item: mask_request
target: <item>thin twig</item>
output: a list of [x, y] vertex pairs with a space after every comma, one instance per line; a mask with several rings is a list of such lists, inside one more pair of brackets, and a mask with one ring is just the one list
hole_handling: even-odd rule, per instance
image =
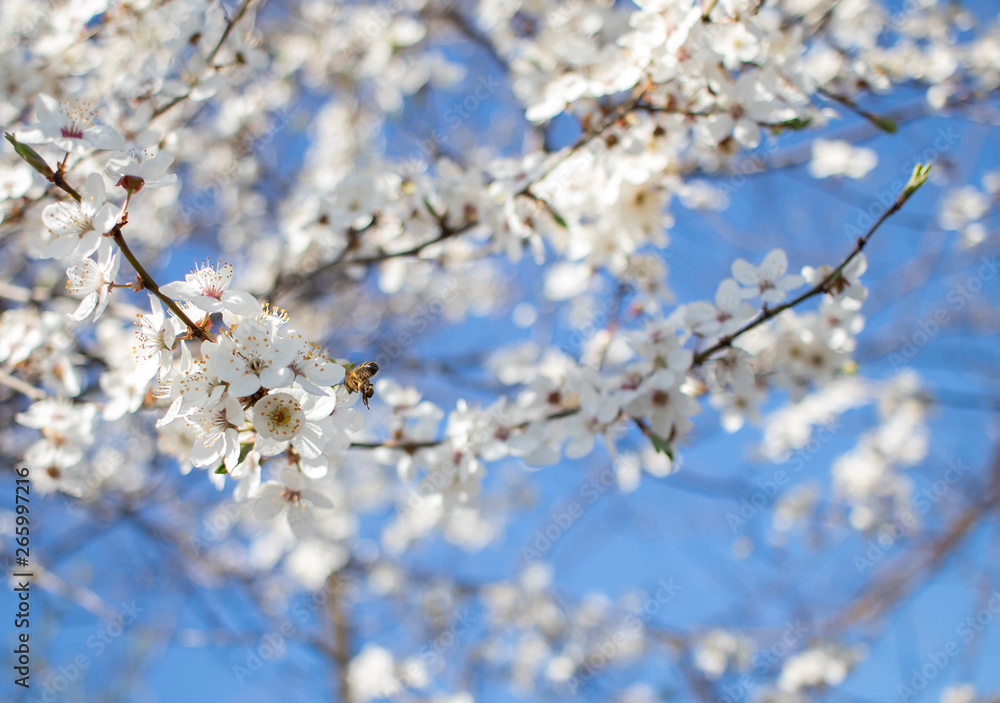
[[187, 327], [192, 335], [200, 339], [211, 341], [215, 341], [214, 336], [207, 330], [194, 323], [174, 301], [160, 291], [159, 286], [130, 249], [123, 236], [122, 229], [124, 222], [120, 221], [112, 230], [110, 234], [126, 258], [133, 267], [142, 282], [144, 288], [148, 290], [167, 306]]
[[[236, 23], [240, 21], [246, 13], [252, 0], [245, 0], [233, 18], [229, 19], [220, 38], [209, 54], [205, 59], [206, 65], [211, 65], [216, 55], [221, 48], [232, 31]], [[190, 97], [191, 89], [187, 93], [173, 98], [153, 111], [151, 118], [157, 118]], [[193, 89], [196, 84], [189, 87]]]
[[[693, 359], [692, 368], [700, 366], [710, 360], [715, 353], [730, 347], [735, 340], [783, 312], [815, 296], [828, 291], [831, 285], [839, 279], [845, 267], [861, 253], [873, 235], [890, 216], [899, 211], [916, 189], [907, 184], [894, 202], [873, 225], [865, 235], [858, 238], [856, 245], [843, 261], [832, 271], [812, 288], [790, 301], [774, 308], [764, 308], [759, 316], [732, 334], [724, 337], [710, 347], [696, 354]], [[356, 448], [395, 448], [411, 453], [421, 449], [442, 445], [446, 440], [436, 440], [416, 442], [353, 443], [349, 446]], [[528, 421], [508, 429], [522, 429], [532, 422], [553, 420], [573, 415], [580, 412], [580, 408], [572, 408], [535, 421]], [[640, 419], [636, 421], [640, 429], [652, 439], [651, 432]], [[617, 420], [623, 416], [620, 412]]]
[[279, 277], [271, 288], [263, 297], [268, 298], [276, 298], [300, 286], [313, 279], [341, 266], [375, 264], [390, 259], [417, 255], [427, 248], [468, 231], [479, 224], [478, 220], [471, 220], [457, 227], [451, 227], [444, 223], [443, 217], [440, 221], [441, 233], [433, 239], [416, 245], [408, 249], [395, 252], [381, 253], [373, 256], [350, 258], [346, 258], [347, 248], [340, 256], [307, 274], [298, 274], [284, 278]]
[[713, 345], [695, 355], [694, 366], [702, 364], [718, 351], [729, 348], [737, 338], [775, 317], [785, 310], [794, 307], [808, 299], [828, 291], [830, 286], [840, 277], [845, 267], [861, 253], [872, 236], [889, 217], [900, 209], [909, 197], [904, 189], [893, 203], [872, 226], [864, 236], [858, 238], [856, 245], [843, 262], [813, 287], [792, 300], [774, 308], [765, 308], [759, 316], [730, 335], [725, 336]]
[[[104, 235], [113, 238], [125, 257], [136, 271], [143, 286], [164, 303], [189, 329], [192, 335], [200, 339], [214, 341], [213, 335], [193, 322], [174, 301], [160, 292], [159, 286], [138, 260], [128, 246], [122, 233], [122, 229], [127, 223], [127, 214], [124, 214], [111, 231]], [[21, 144], [11, 135], [7, 133], [6, 138], [13, 145], [19, 156], [51, 182], [75, 199], [78, 203], [82, 201], [82, 197], [64, 178], [65, 161], [53, 172], [46, 162], [31, 148]], [[127, 198], [125, 207], [127, 211], [128, 200]]]

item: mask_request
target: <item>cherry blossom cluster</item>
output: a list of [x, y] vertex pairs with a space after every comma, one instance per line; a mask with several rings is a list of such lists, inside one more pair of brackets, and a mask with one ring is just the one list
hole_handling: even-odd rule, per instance
[[[880, 155], [848, 133], [811, 136], [851, 115], [887, 135], [913, 116], [973, 104], [1000, 89], [1000, 23], [977, 24], [968, 10], [940, 3], [845, 3], [669, 0], [536, 2], [422, 0], [376, 3], [290, 2], [257, 15], [261, 3], [96, 2], [41, 9], [4, 3], [13, 28], [3, 54], [0, 112], [13, 152], [0, 159], [0, 223], [11, 280], [0, 285], [0, 381], [12, 423], [2, 436], [42, 493], [59, 491], [88, 506], [104, 495], [142, 495], [165, 458], [188, 473], [201, 468], [220, 491], [216, 506], [190, 523], [212, 527], [212, 538], [195, 537], [204, 579], [262, 580], [275, 600], [327, 588], [332, 574], [350, 574], [379, 598], [398, 603], [418, 592], [402, 564], [437, 537], [470, 553], [498, 544], [532, 489], [531, 468], [587, 458], [611, 465], [599, 489], [628, 493], [677, 472], [689, 447], [716, 431], [760, 427], [756, 456], [778, 464], [806, 465], [848, 411], [870, 405], [875, 422], [829, 469], [829, 511], [819, 482], [800, 483], [775, 498], [771, 536], [778, 545], [812, 518], [837, 519], [864, 536], [901, 518], [913, 498], [912, 468], [929, 456], [928, 397], [914, 373], [866, 380], [855, 357], [865, 324], [867, 241], [928, 177], [920, 166], [878, 223], [845, 246], [805, 260], [781, 247], [734, 259], [699, 297], [678, 289], [663, 254], [682, 237], [683, 214], [724, 211], [755, 172], [796, 162], [825, 185], [871, 183]], [[780, 656], [764, 657], [767, 637], [711, 624], [678, 634], [654, 623], [649, 593], [562, 599], [551, 568], [536, 562], [516, 577], [473, 586], [445, 576], [420, 607], [432, 630], [458, 610], [456, 593], [475, 593], [484, 614], [481, 657], [527, 696], [541, 688], [570, 696], [605, 671], [665, 653], [707, 686], [755, 673], [754, 701], [800, 701], [841, 684], [866, 654], [847, 638], [811, 632]], [[542, 309], [562, 311], [566, 344], [496, 341], [483, 356], [489, 398], [436, 399], [432, 385], [399, 378], [408, 369], [424, 370], [413, 344], [422, 334], [510, 307], [530, 328]], [[443, 694], [420, 652], [370, 643], [334, 656], [354, 699], [470, 701], [470, 693]], [[996, 172], [945, 193], [936, 222], [967, 248], [989, 245], [1000, 185]], [[368, 351], [381, 368], [370, 410], [346, 384], [353, 364], [324, 347]], [[207, 241], [234, 265], [204, 262], [182, 281], [159, 282], [159, 270]], [[521, 302], [515, 268], [538, 267], [538, 305]], [[917, 93], [920, 107], [865, 108], [896, 89]], [[772, 160], [789, 132], [809, 141], [792, 162]], [[636, 683], [614, 697], [632, 703], [659, 700], [651, 687]], [[436, 123], [409, 118], [419, 105], [439, 107]], [[460, 60], [469, 45], [485, 54], [486, 68]], [[495, 145], [475, 131], [487, 122], [496, 132]]]
[[990, 172], [982, 178], [982, 189], [970, 184], [950, 191], [944, 198], [939, 215], [939, 222], [942, 229], [960, 232], [960, 244], [965, 248], [972, 248], [982, 244], [991, 238], [989, 231], [983, 220], [990, 216], [990, 211], [1000, 205], [1000, 172]]

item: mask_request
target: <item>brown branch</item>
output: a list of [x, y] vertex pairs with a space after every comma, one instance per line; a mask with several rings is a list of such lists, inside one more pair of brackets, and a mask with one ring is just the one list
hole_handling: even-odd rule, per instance
[[697, 366], [709, 360], [715, 353], [732, 346], [733, 342], [741, 336], [771, 319], [788, 309], [796, 306], [808, 299], [828, 291], [830, 287], [842, 274], [845, 267], [861, 253], [872, 236], [889, 217], [900, 210], [913, 191], [905, 187], [893, 203], [872, 226], [864, 236], [858, 238], [856, 245], [843, 262], [813, 287], [792, 300], [773, 308], [765, 307], [757, 317], [732, 334], [723, 337], [713, 345], [695, 355], [693, 365]]
[[127, 244], [122, 233], [122, 228], [126, 222], [124, 218], [115, 225], [110, 234], [119, 247], [125, 257], [134, 268], [141, 281], [144, 288], [148, 290], [162, 302], [186, 325], [193, 336], [197, 338], [209, 341], [215, 341], [214, 336], [207, 330], [194, 323], [174, 301], [160, 291], [159, 286], [139, 261]]
[[[905, 203], [924, 181], [916, 179], [917, 170], [894, 202], [872, 226], [864, 236], [859, 237], [854, 248], [838, 266], [813, 287], [792, 300], [774, 308], [765, 307], [757, 317], [732, 334], [724, 337], [708, 348], [696, 354], [693, 359], [692, 368], [699, 366], [710, 360], [715, 353], [731, 347], [733, 342], [746, 333], [772, 319], [781, 313], [809, 299], [827, 291], [840, 277], [845, 267], [861, 253], [873, 235], [889, 217], [900, 210]], [[397, 448], [411, 453], [420, 449], [437, 446], [444, 443], [444, 439], [423, 442], [395, 443], [391, 441], [383, 443], [352, 443], [350, 447], [361, 448]], [[509, 429], [520, 429], [533, 422], [552, 420], [576, 414], [580, 409], [574, 408], [559, 412], [549, 417], [522, 423]], [[633, 418], [645, 435], [655, 442], [655, 436], [641, 420]], [[669, 444], [669, 438], [661, 438], [665, 443]]]
[[[192, 322], [175, 302], [160, 292], [158, 285], [129, 248], [122, 233], [122, 229], [128, 221], [126, 213], [105, 236], [111, 236], [137, 273], [144, 288], [150, 291], [168, 307], [189, 329], [192, 335], [200, 339], [214, 341], [213, 335]], [[6, 139], [13, 145], [17, 154], [36, 170], [78, 202], [82, 200], [80, 195], [64, 178], [64, 163], [60, 163], [56, 171], [52, 171], [45, 160], [30, 147], [17, 141], [12, 134], [5, 134]], [[126, 199], [126, 211], [128, 202]]]
[[439, 217], [439, 222], [441, 230], [439, 235], [433, 239], [397, 252], [383, 252], [379, 254], [365, 257], [347, 258], [346, 254], [350, 248], [344, 250], [340, 256], [312, 271], [304, 274], [296, 274], [283, 278], [279, 276], [264, 297], [269, 298], [276, 298], [324, 274], [341, 266], [374, 264], [390, 259], [417, 255], [427, 248], [464, 233], [478, 225], [478, 220], [471, 220], [457, 227], [451, 227], [445, 223], [444, 217]]
[[349, 666], [351, 657], [350, 648], [350, 629], [349, 622], [341, 604], [341, 590], [336, 582], [339, 577], [335, 572], [327, 579], [327, 589], [330, 594], [328, 607], [330, 619], [334, 632], [333, 660], [336, 666], [336, 672], [338, 687], [338, 703], [353, 703], [349, 677]]
[[316, 271], [319, 272], [342, 265], [365, 264], [377, 263], [394, 258], [417, 255], [430, 246], [466, 232], [479, 224], [477, 220], [472, 220], [456, 228], [442, 225], [441, 234], [435, 238], [402, 251], [386, 253], [372, 256], [338, 260]]
[[437, 17], [442, 19], [453, 25], [471, 41], [483, 48], [505, 73], [510, 73], [510, 67], [506, 59], [501, 55], [489, 36], [478, 29], [454, 7], [449, 6], [441, 14], [431, 15], [432, 18]]
[[232, 19], [228, 20], [223, 32], [220, 38], [206, 59], [206, 64], [211, 64], [220, 49], [230, 34], [236, 23], [238, 23], [245, 15], [252, 0], [245, 0]]
[[[244, 0], [234, 17], [228, 20], [221, 37], [205, 59], [206, 65], [211, 65], [216, 55], [229, 36], [235, 26], [245, 15], [252, 0]], [[177, 96], [154, 110], [151, 116], [151, 120], [164, 114], [174, 107], [190, 97], [191, 91], [183, 95]], [[189, 87], [194, 88], [197, 83]]]
[[[415, 442], [400, 442], [390, 441], [378, 443], [359, 443], [352, 442], [349, 446], [355, 448], [385, 448], [398, 449], [411, 453], [421, 449], [439, 446], [448, 440], [443, 439]], [[523, 429], [533, 422], [549, 421], [571, 416], [580, 412], [580, 408], [576, 407], [559, 411], [549, 416], [533, 420], [529, 420], [510, 427], [507, 429]]]
[[933, 539], [927, 549], [928, 556], [915, 565], [892, 570], [889, 576], [856, 598], [845, 608], [831, 617], [826, 625], [829, 630], [840, 630], [847, 626], [873, 618], [904, 598], [917, 587], [922, 580], [928, 578], [941, 569], [958, 546], [969, 537], [976, 527], [1000, 506], [1000, 452], [993, 459], [989, 484], [980, 492], [981, 498], [953, 521], [941, 535]]
[[842, 105], [859, 116], [867, 120], [874, 126], [883, 131], [894, 134], [897, 130], [897, 126], [893, 120], [873, 113], [862, 108], [855, 103], [852, 99], [832, 92], [821, 87], [816, 91], [820, 94]]

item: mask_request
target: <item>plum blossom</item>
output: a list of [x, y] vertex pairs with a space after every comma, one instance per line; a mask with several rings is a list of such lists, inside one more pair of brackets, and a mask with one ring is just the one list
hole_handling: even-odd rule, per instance
[[815, 178], [826, 178], [836, 176], [844, 176], [854, 179], [864, 178], [879, 162], [876, 153], [871, 149], [863, 147], [855, 147], [848, 142], [840, 140], [815, 139], [812, 144], [812, 159], [809, 165], [809, 173]]
[[[860, 283], [860, 277], [867, 269], [867, 260], [863, 252], [859, 252], [840, 272], [840, 275], [829, 284], [827, 292], [837, 299], [846, 299], [859, 303], [865, 300], [868, 292], [864, 285]], [[825, 280], [835, 269], [827, 265], [817, 267], [807, 266], [802, 269], [802, 276], [805, 282], [814, 286]]]
[[[390, 379], [380, 379], [375, 385], [376, 395], [392, 408], [392, 416], [388, 419], [387, 428], [394, 442], [402, 444], [426, 442], [435, 439], [444, 411], [440, 407], [429, 401], [424, 401], [420, 392], [414, 387], [404, 387]], [[383, 465], [395, 465], [401, 480], [414, 481], [418, 469], [415, 454], [391, 447], [380, 447], [375, 451], [376, 459]]]
[[759, 51], [759, 38], [750, 31], [751, 26], [740, 23], [734, 23], [727, 26], [722, 26], [715, 36], [712, 45], [713, 50], [720, 55], [726, 68], [732, 71], [737, 70], [745, 62], [749, 62], [755, 59]]
[[226, 311], [244, 316], [255, 316], [261, 312], [261, 305], [250, 293], [240, 290], [229, 290], [233, 277], [233, 268], [231, 264], [219, 262], [214, 269], [206, 260], [203, 266], [186, 275], [185, 281], [168, 283], [160, 287], [161, 292], [173, 298], [189, 301], [195, 308], [206, 313], [212, 313]]
[[204, 360], [194, 360], [185, 346], [181, 346], [181, 372], [174, 374], [161, 384], [157, 395], [171, 399], [170, 405], [166, 413], [157, 423], [157, 427], [165, 427], [179, 417], [184, 417], [196, 410], [204, 408], [212, 408], [221, 403], [230, 387], [208, 368]]
[[70, 318], [80, 321], [92, 314], [95, 322], [106, 309], [120, 262], [118, 253], [107, 250], [97, 262], [89, 258], [74, 263], [67, 271], [68, 280], [67, 289], [71, 295], [84, 298]]
[[[365, 428], [366, 422], [365, 415], [354, 407], [361, 397], [356, 394], [350, 394], [342, 385], [334, 389], [335, 404], [327, 417], [319, 421], [321, 425], [327, 454], [338, 454], [347, 449], [350, 443], [350, 435]], [[319, 402], [307, 397], [306, 400], [309, 407]]]
[[[0, 202], [14, 201], [26, 194], [33, 184], [33, 169], [24, 162], [0, 166]], [[2, 222], [2, 211], [0, 211], [0, 222]]]
[[308, 459], [314, 459], [322, 454], [326, 441], [319, 421], [330, 415], [336, 403], [336, 395], [332, 389], [323, 395], [317, 395], [290, 388], [290, 391], [273, 393], [265, 396], [255, 403], [252, 410], [252, 421], [258, 433], [255, 448], [262, 456], [274, 456], [292, 444], [298, 454]]
[[296, 383], [309, 392], [321, 395], [325, 393], [324, 388], [329, 388], [342, 382], [345, 377], [345, 368], [331, 359], [320, 345], [307, 341], [302, 334], [295, 333], [288, 333], [289, 338], [297, 345], [295, 357], [289, 365], [294, 373]]
[[102, 235], [110, 231], [116, 222], [118, 215], [117, 209], [111, 204], [105, 202], [105, 184], [100, 174], [90, 173], [80, 193], [81, 202], [69, 201], [50, 204], [43, 210], [42, 219], [50, 239], [43, 247], [40, 254], [45, 258], [63, 258], [75, 255], [87, 257], [97, 250], [103, 240]]
[[116, 185], [124, 188], [131, 196], [146, 187], [154, 188], [170, 185], [176, 182], [177, 178], [176, 174], [166, 174], [174, 159], [173, 154], [168, 151], [161, 151], [154, 156], [149, 150], [133, 147], [118, 152], [108, 163], [107, 170], [109, 177], [116, 181]]
[[294, 372], [288, 367], [295, 355], [295, 346], [293, 340], [271, 334], [264, 326], [252, 320], [244, 320], [230, 330], [230, 334], [221, 338], [218, 342], [203, 344], [203, 352], [208, 361], [208, 370], [230, 384], [230, 392], [241, 397], [251, 395], [263, 387], [270, 389], [286, 387], [294, 381]]
[[757, 387], [754, 377], [749, 374], [737, 374], [733, 377], [731, 385], [727, 392], [712, 394], [710, 401], [713, 406], [721, 411], [723, 428], [730, 433], [735, 432], [743, 426], [745, 419], [749, 419], [753, 424], [759, 424], [760, 420], [759, 406], [766, 400], [766, 392]]
[[613, 458], [616, 454], [612, 434], [620, 413], [620, 408], [613, 393], [598, 388], [593, 382], [600, 382], [595, 378], [590, 378], [591, 383], [581, 384], [580, 411], [562, 420], [561, 429], [568, 441], [564, 451], [567, 458], [578, 458], [588, 455], [593, 449], [597, 436], [603, 436], [609, 453]]
[[383, 698], [391, 698], [402, 690], [402, 684], [397, 677], [395, 662], [392, 653], [381, 647], [369, 643], [351, 660], [348, 675], [351, 687], [362, 703]]
[[82, 154], [92, 149], [107, 150], [119, 148], [124, 140], [110, 127], [94, 124], [96, 113], [87, 103], [73, 104], [59, 102], [49, 95], [40, 93], [35, 98], [35, 111], [38, 122], [17, 132], [18, 141], [31, 144], [52, 144], [57, 148], [71, 153]]
[[24, 455], [24, 462], [32, 469], [31, 474], [41, 493], [59, 490], [77, 497], [83, 493], [82, 475], [68, 471], [81, 462], [87, 449], [94, 443], [94, 430], [98, 408], [92, 403], [72, 403], [65, 399], [47, 398], [33, 403], [26, 411], [15, 415], [16, 422], [22, 426], [40, 430], [42, 436], [29, 447]]
[[838, 685], [844, 681], [856, 663], [862, 659], [865, 649], [857, 647], [851, 648], [837, 644], [822, 644], [791, 656], [785, 662], [777, 682], [777, 689], [788, 692], [800, 691], [809, 688], [823, 689]]
[[804, 279], [798, 275], [784, 275], [788, 267], [787, 254], [781, 249], [773, 249], [765, 257], [759, 268], [742, 259], [737, 259], [732, 265], [732, 274], [739, 283], [749, 288], [743, 290], [744, 298], [752, 298], [760, 295], [764, 303], [777, 304], [784, 302], [787, 292], [803, 285]]
[[976, 690], [974, 685], [969, 683], [957, 684], [948, 686], [942, 691], [940, 699], [941, 703], [973, 703], [976, 696]]
[[688, 417], [700, 412], [700, 407], [696, 400], [681, 390], [680, 382], [672, 372], [666, 369], [659, 369], [641, 384], [623, 404], [623, 410], [634, 418], [644, 418], [648, 419], [650, 429], [659, 437], [670, 443], [690, 432], [692, 424]]
[[987, 196], [973, 185], [966, 185], [951, 191], [944, 197], [939, 214], [939, 224], [944, 229], [962, 232], [962, 244], [966, 247], [972, 247], [986, 240], [986, 230], [983, 224], [979, 222], [989, 210], [989, 200]]
[[[873, 1], [654, 0], [578, 2], [503, 0], [461, 3], [324, 3], [215, 3], [84, 0], [33, 11], [31, 2], [3, 4], [14, 29], [0, 58], [1, 114], [17, 121], [35, 102], [40, 122], [20, 134], [71, 152], [57, 165], [13, 145], [34, 167], [0, 165], [0, 217], [9, 279], [0, 280], [0, 391], [17, 423], [0, 441], [22, 455], [40, 492], [109, 492], [91, 505], [98, 520], [134, 507], [183, 552], [199, 587], [245, 592], [277, 621], [302, 589], [324, 598], [316, 620], [331, 623], [315, 650], [331, 657], [339, 699], [472, 703], [478, 677], [511, 683], [526, 700], [574, 697], [579, 683], [601, 700], [631, 703], [723, 690], [755, 666], [753, 635], [769, 660], [755, 675], [758, 703], [799, 703], [844, 681], [854, 662], [816, 633], [776, 649], [773, 625], [803, 604], [776, 597], [759, 617], [725, 593], [772, 583], [769, 567], [814, 564], [844, 525], [868, 533], [912, 506], [912, 487], [929, 472], [901, 470], [931, 459], [925, 397], [904, 378], [895, 390], [855, 376], [892, 341], [895, 326], [862, 346], [865, 257], [834, 268], [855, 242], [818, 240], [835, 223], [810, 221], [809, 237], [788, 237], [798, 252], [825, 252], [791, 276], [783, 249], [744, 254], [724, 276], [706, 278], [729, 248], [760, 239], [725, 236], [737, 221], [773, 218], [775, 233], [813, 215], [794, 189], [796, 177], [865, 178], [879, 162], [872, 150], [814, 136], [858, 134], [879, 123], [867, 109], [897, 112], [894, 85], [927, 93], [929, 102], [987, 122], [1000, 81], [996, 27], [935, 0], [898, 10]], [[810, 464], [824, 490], [789, 492], [769, 505], [745, 496], [759, 522], [731, 544], [733, 555], [775, 558], [746, 565], [747, 583], [721, 581], [674, 608], [620, 587], [628, 575], [665, 576], [685, 551], [731, 546], [710, 496], [754, 479], [726, 436], [788, 399], [765, 425], [760, 455], [779, 462], [830, 453], [870, 417], [861, 411], [840, 429], [832, 420], [861, 405], [878, 405], [878, 424], [846, 455]], [[208, 260], [158, 289], [195, 321], [189, 330], [154, 297], [109, 300], [121, 252], [107, 234], [118, 222], [140, 277], [129, 287], [150, 290], [191, 251], [237, 253], [241, 268]], [[939, 221], [971, 244], [986, 240], [1000, 184], [995, 173], [979, 187], [945, 195]], [[669, 553], [614, 574], [616, 597], [578, 592], [603, 552], [643, 546], [617, 528], [658, 533], [663, 526]], [[135, 142], [105, 165], [118, 135], [92, 124], [93, 115], [38, 94], [42, 90], [101, 90], [119, 131]], [[955, 271], [951, 266], [922, 266], [936, 248], [932, 236], [889, 247], [878, 233], [879, 269], [929, 275]], [[346, 359], [380, 359], [372, 407], [344, 387]], [[199, 466], [216, 487], [237, 483], [201, 516], [206, 497], [157, 469], [176, 463], [184, 474]], [[81, 261], [69, 273], [71, 291], [85, 299], [71, 320], [54, 262], [21, 263], [20, 254]], [[945, 527], [982, 483], [972, 480], [935, 507], [934, 527]], [[698, 465], [675, 477], [694, 438], [737, 465]], [[489, 73], [472, 90], [440, 91], [461, 70], [454, 58]], [[210, 628], [184, 626], [181, 644], [244, 644]], [[848, 643], [893, 618], [882, 612], [835, 629]], [[775, 310], [805, 282], [814, 286], [837, 276], [798, 310]], [[995, 319], [978, 299], [952, 321], [988, 329]], [[605, 499], [548, 555], [586, 506], [616, 483], [623, 496]], [[707, 299], [675, 306], [670, 287], [693, 282]], [[516, 553], [539, 561], [508, 582], [506, 549]], [[768, 549], [792, 538], [784, 529], [809, 520], [794, 553]], [[848, 594], [869, 593], [849, 569], [839, 574]], [[941, 164], [968, 155], [942, 136]], [[532, 511], [543, 521], [535, 535], [512, 522]], [[404, 658], [426, 640], [433, 665]], [[451, 628], [463, 609], [490, 622]], [[141, 441], [153, 412], [160, 414], [156, 441]], [[831, 123], [841, 106], [855, 113], [843, 130]], [[505, 549], [465, 560], [453, 550]], [[700, 221], [673, 235], [674, 215]], [[768, 198], [770, 178], [785, 178], [779, 198]], [[696, 433], [692, 419], [705, 406], [714, 407]], [[71, 595], [87, 607], [98, 600], [79, 588]], [[534, 469], [568, 460], [539, 481]], [[697, 568], [680, 573], [699, 591]], [[103, 326], [75, 323], [93, 313]], [[376, 627], [391, 616], [399, 632]]]
[[152, 313], [139, 316], [136, 322], [137, 327], [133, 351], [136, 361], [136, 372], [139, 378], [150, 379], [158, 373], [165, 377], [172, 367], [174, 347], [177, 335], [183, 331], [183, 324], [175, 317], [166, 315], [159, 300], [150, 293], [149, 297]]
[[494, 461], [508, 455], [511, 450], [508, 441], [516, 432], [515, 428], [524, 418], [524, 413], [506, 397], [502, 397], [486, 408], [469, 405], [463, 398], [459, 400], [454, 410], [448, 414], [446, 434], [457, 446], [470, 451], [488, 461]]
[[716, 335], [726, 336], [733, 333], [755, 314], [754, 308], [744, 300], [744, 295], [736, 280], [728, 277], [719, 284], [715, 298], [715, 304], [699, 301], [689, 304], [686, 310], [686, 318], [695, 333], [708, 337]]
[[694, 664], [710, 679], [718, 679], [731, 667], [738, 669], [745, 669], [750, 663], [754, 650], [753, 640], [722, 629], [714, 629], [699, 638], [694, 653]]
[[435, 495], [440, 497], [442, 506], [447, 511], [459, 506], [470, 505], [479, 497], [482, 480], [486, 472], [482, 462], [472, 453], [458, 449], [449, 443], [445, 443], [425, 451], [428, 472], [421, 480], [417, 489], [419, 494], [425, 496]]
[[286, 516], [290, 528], [298, 539], [305, 539], [312, 535], [315, 517], [314, 509], [330, 510], [334, 507], [333, 503], [323, 494], [310, 486], [309, 481], [293, 467], [286, 466], [274, 480], [261, 483], [254, 496], [253, 515], [258, 520], [267, 521], [276, 517], [287, 509]]
[[245, 421], [245, 414], [243, 408], [235, 397], [227, 394], [213, 407], [196, 409], [187, 416], [187, 422], [192, 428], [198, 441], [191, 450], [191, 458], [195, 466], [210, 466], [221, 460], [227, 469], [234, 469], [239, 461], [241, 451], [238, 433]]

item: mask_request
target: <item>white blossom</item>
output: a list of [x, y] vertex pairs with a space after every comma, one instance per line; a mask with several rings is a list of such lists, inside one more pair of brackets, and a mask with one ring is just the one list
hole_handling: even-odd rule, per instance
[[239, 290], [228, 290], [234, 274], [232, 265], [219, 262], [215, 269], [206, 262], [202, 267], [187, 275], [184, 282], [173, 282], [160, 287], [161, 292], [168, 296], [190, 302], [199, 310], [208, 313], [227, 311], [244, 316], [254, 316], [260, 313], [261, 307], [255, 298], [247, 292]]
[[47, 258], [64, 258], [75, 255], [88, 258], [102, 244], [102, 236], [111, 230], [117, 219], [117, 209], [111, 204], [105, 202], [105, 184], [100, 174], [92, 173], [87, 178], [84, 187], [80, 190], [81, 202], [69, 201], [47, 205], [42, 214], [42, 222], [47, 227], [50, 240], [42, 247], [41, 255]]
[[35, 98], [35, 111], [38, 122], [18, 131], [17, 138], [26, 143], [44, 144], [49, 143], [62, 150], [74, 153], [84, 153], [91, 149], [107, 150], [119, 148], [123, 140], [113, 128], [94, 123], [95, 111], [86, 103], [75, 104], [58, 102], [50, 96], [42, 93]]
[[308, 480], [293, 468], [285, 468], [279, 475], [277, 480], [261, 483], [256, 493], [253, 508], [253, 516], [259, 520], [270, 520], [285, 511], [288, 523], [294, 534], [301, 539], [309, 537], [314, 529], [314, 509], [329, 510], [334, 507], [332, 502], [320, 492], [310, 486]]
[[732, 266], [732, 274], [739, 283], [748, 288], [744, 290], [744, 297], [751, 298], [759, 295], [765, 303], [776, 304], [784, 302], [788, 292], [803, 285], [803, 278], [798, 275], [784, 275], [788, 267], [787, 254], [781, 249], [774, 249], [766, 255], [760, 267], [756, 267], [742, 259], [737, 259]]
[[815, 178], [825, 178], [833, 176], [844, 176], [855, 179], [862, 179], [877, 165], [878, 161], [876, 153], [870, 149], [862, 147], [856, 147], [845, 141], [817, 139], [812, 142], [812, 159], [809, 165], [809, 173]]
[[77, 309], [71, 316], [74, 320], [83, 320], [92, 314], [95, 321], [103, 314], [109, 302], [120, 260], [117, 252], [106, 250], [98, 261], [88, 258], [80, 262], [74, 262], [66, 272], [68, 277], [67, 290], [72, 295], [83, 298]]

